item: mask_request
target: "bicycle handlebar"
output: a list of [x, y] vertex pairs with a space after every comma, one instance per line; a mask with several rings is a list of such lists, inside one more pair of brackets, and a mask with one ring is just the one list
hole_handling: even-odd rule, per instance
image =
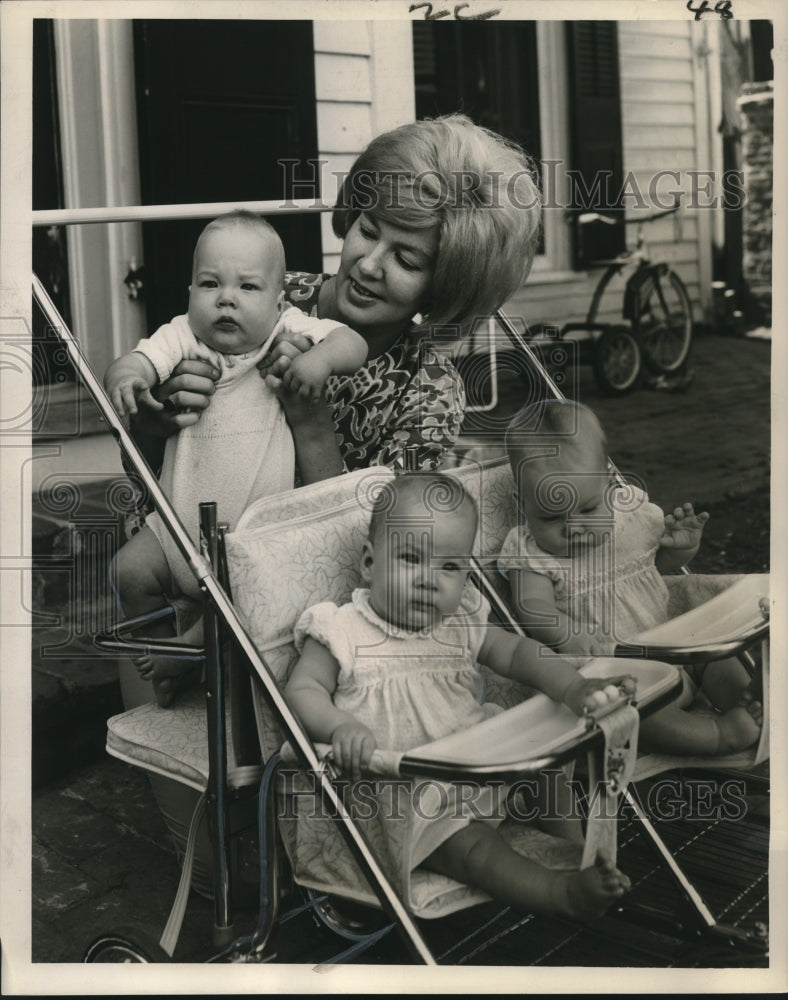
[[625, 225], [640, 224], [651, 221], [675, 213], [678, 209], [680, 204], [677, 199], [672, 207], [657, 211], [644, 216], [629, 219], [625, 218], [616, 218], [608, 216], [595, 212], [583, 213], [577, 216], [577, 221], [582, 225], [597, 221], [612, 225]]

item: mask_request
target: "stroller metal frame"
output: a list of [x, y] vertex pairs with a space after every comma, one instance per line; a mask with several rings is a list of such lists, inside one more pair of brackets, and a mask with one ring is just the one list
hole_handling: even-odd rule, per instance
[[[207, 672], [207, 729], [209, 760], [207, 799], [214, 858], [215, 942], [220, 946], [228, 945], [234, 937], [229, 853], [225, 707], [226, 691], [221, 644], [228, 633], [264, 687], [266, 697], [288, 736], [302, 765], [317, 774], [321, 793], [341, 823], [346, 841], [374, 886], [386, 914], [398, 926], [415, 960], [429, 965], [436, 963], [414, 920], [385, 875], [333, 785], [331, 767], [321, 761], [304, 730], [287, 705], [215, 574], [224, 556], [215, 504], [201, 504], [202, 549], [197, 551], [161, 489], [156, 478], [107, 399], [101, 385], [39, 279], [33, 275], [33, 296], [52, 327], [57, 331], [81, 380], [85, 383], [109, 429], [136, 471], [199, 583], [203, 598], [205, 640], [203, 649], [190, 648], [185, 655], [205, 657]], [[79, 210], [34, 213], [35, 225], [151, 219], [208, 217], [234, 206], [220, 204], [197, 206], [151, 206], [144, 208]], [[627, 796], [694, 910], [697, 928], [714, 932], [747, 949], [759, 949], [757, 936], [719, 925], [676, 863], [638, 805]], [[172, 654], [174, 644], [126, 638], [142, 622], [134, 619], [96, 638], [103, 648], [129, 655], [136, 650]], [[513, 344], [524, 352], [555, 398], [564, 398], [529, 344], [500, 310], [496, 318]], [[476, 579], [497, 612], [513, 625], [510, 613], [477, 566]], [[266, 884], [260, 891], [275, 905], [274, 873], [260, 872]], [[283, 211], [277, 203], [247, 203], [251, 209], [271, 214]], [[260, 788], [270, 790], [275, 762], [266, 767]], [[331, 206], [294, 205], [287, 211], [327, 211]], [[259, 929], [258, 942], [269, 936], [271, 926]], [[537, 761], [540, 768], [555, 763], [554, 757]]]

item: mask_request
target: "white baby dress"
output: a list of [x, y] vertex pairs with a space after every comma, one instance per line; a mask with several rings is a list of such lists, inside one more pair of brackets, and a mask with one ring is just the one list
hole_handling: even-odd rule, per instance
[[664, 514], [641, 489], [626, 485], [611, 490], [609, 508], [612, 523], [609, 540], [577, 559], [556, 556], [544, 551], [534, 539], [526, 524], [511, 529], [504, 542], [498, 561], [499, 570], [506, 575], [512, 570], [525, 569], [548, 577], [553, 586], [556, 607], [567, 615], [583, 634], [593, 631], [606, 649], [612, 651], [616, 643], [668, 620], [668, 590], [665, 581], [655, 566], [655, 557], [664, 528]]

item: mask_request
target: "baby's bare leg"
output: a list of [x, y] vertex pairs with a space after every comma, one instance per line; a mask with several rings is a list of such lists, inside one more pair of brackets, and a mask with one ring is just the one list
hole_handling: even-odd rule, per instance
[[742, 694], [751, 687], [752, 679], [743, 664], [733, 656], [722, 660], [711, 661], [704, 667], [701, 684], [701, 689], [713, 706], [719, 710], [724, 712], [740, 704]]
[[[135, 617], [166, 606], [167, 594], [172, 592], [172, 579], [165, 555], [154, 533], [145, 526], [116, 554], [111, 567], [112, 579], [124, 616]], [[151, 680], [156, 699], [162, 707], [167, 707], [173, 700], [178, 689], [194, 679], [200, 668], [199, 662], [169, 657], [141, 654], [134, 657], [134, 663], [143, 680]], [[177, 635], [170, 619], [159, 623], [153, 623], [145, 629], [145, 638], [172, 638], [180, 644], [202, 644], [202, 622], [198, 622], [181, 635]]]
[[[145, 526], [117, 552], [110, 567], [111, 581], [119, 600], [123, 615], [132, 618], [163, 607], [167, 602], [166, 594], [172, 590], [171, 574], [163, 550], [152, 530]], [[152, 637], [163, 637], [175, 635], [175, 630], [170, 621], [151, 625], [148, 634]]]
[[582, 844], [584, 840], [581, 818], [576, 798], [572, 786], [563, 770], [540, 771], [536, 778], [537, 787], [533, 802], [537, 814], [536, 823], [542, 831], [556, 837]]
[[723, 713], [718, 720], [720, 731], [721, 752], [734, 752], [750, 746], [759, 738], [763, 722], [763, 706], [757, 693], [757, 686], [739, 659], [732, 657], [708, 663], [703, 673], [702, 690], [713, 706]]
[[595, 865], [583, 871], [558, 872], [547, 869], [515, 852], [490, 824], [472, 822], [467, 826], [446, 840], [423, 863], [424, 867], [484, 891], [494, 899], [522, 910], [565, 916], [573, 919], [586, 920], [601, 915], [630, 889], [630, 880], [605, 858], [598, 858]]
[[641, 749], [655, 752], [688, 755], [718, 756], [743, 750], [755, 743], [759, 737], [762, 723], [762, 710], [760, 704], [745, 692], [740, 691], [738, 704], [719, 715], [706, 714], [685, 710], [680, 702], [666, 707], [640, 723], [639, 744]]
[[[199, 680], [202, 672], [202, 659], [187, 659], [173, 656], [141, 654], [133, 660], [143, 680], [151, 680], [157, 701], [161, 707], [169, 707], [178, 693], [191, 686]], [[185, 631], [173, 637], [174, 642], [184, 645], [202, 646], [203, 638], [203, 624], [201, 619]]]

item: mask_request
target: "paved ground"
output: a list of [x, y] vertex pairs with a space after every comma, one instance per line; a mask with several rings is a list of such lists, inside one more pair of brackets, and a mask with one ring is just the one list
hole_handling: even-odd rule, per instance
[[[60, 654], [41, 657], [41, 650], [64, 640], [51, 625], [34, 633], [33, 961], [78, 962], [90, 937], [120, 923], [145, 928], [157, 937], [166, 919], [177, 877], [177, 865], [145, 778], [101, 753], [105, 718], [121, 706], [113, 661], [94, 657], [87, 639], [88, 628], [72, 629]], [[711, 570], [754, 571], [768, 566], [769, 342], [707, 336], [697, 341], [692, 359], [693, 381], [683, 392], [643, 390], [620, 400], [600, 398], [586, 368], [579, 373], [579, 396], [596, 409], [608, 432], [612, 456], [622, 469], [643, 475], [655, 500], [663, 505], [689, 499], [713, 511], [705, 542]], [[184, 962], [204, 958], [210, 942], [211, 905], [193, 894], [177, 958]], [[323, 940], [309, 918], [299, 918], [285, 937], [284, 954], [313, 956]], [[40, 578], [48, 610], [57, 608], [57, 581], [51, 566]], [[521, 403], [516, 384], [506, 387], [501, 406], [501, 420]], [[598, 962], [615, 964], [615, 947], [621, 957], [625, 942], [612, 936], [613, 952], [595, 947]], [[523, 960], [521, 952], [504, 946], [492, 964], [516, 964]], [[98, 591], [89, 600], [94, 622], [105, 614], [106, 596]], [[571, 948], [562, 945], [559, 964], [588, 964], [573, 960]], [[384, 951], [382, 961], [397, 960]], [[644, 964], [660, 964], [653, 956]], [[589, 952], [586, 945], [575, 956]]]

